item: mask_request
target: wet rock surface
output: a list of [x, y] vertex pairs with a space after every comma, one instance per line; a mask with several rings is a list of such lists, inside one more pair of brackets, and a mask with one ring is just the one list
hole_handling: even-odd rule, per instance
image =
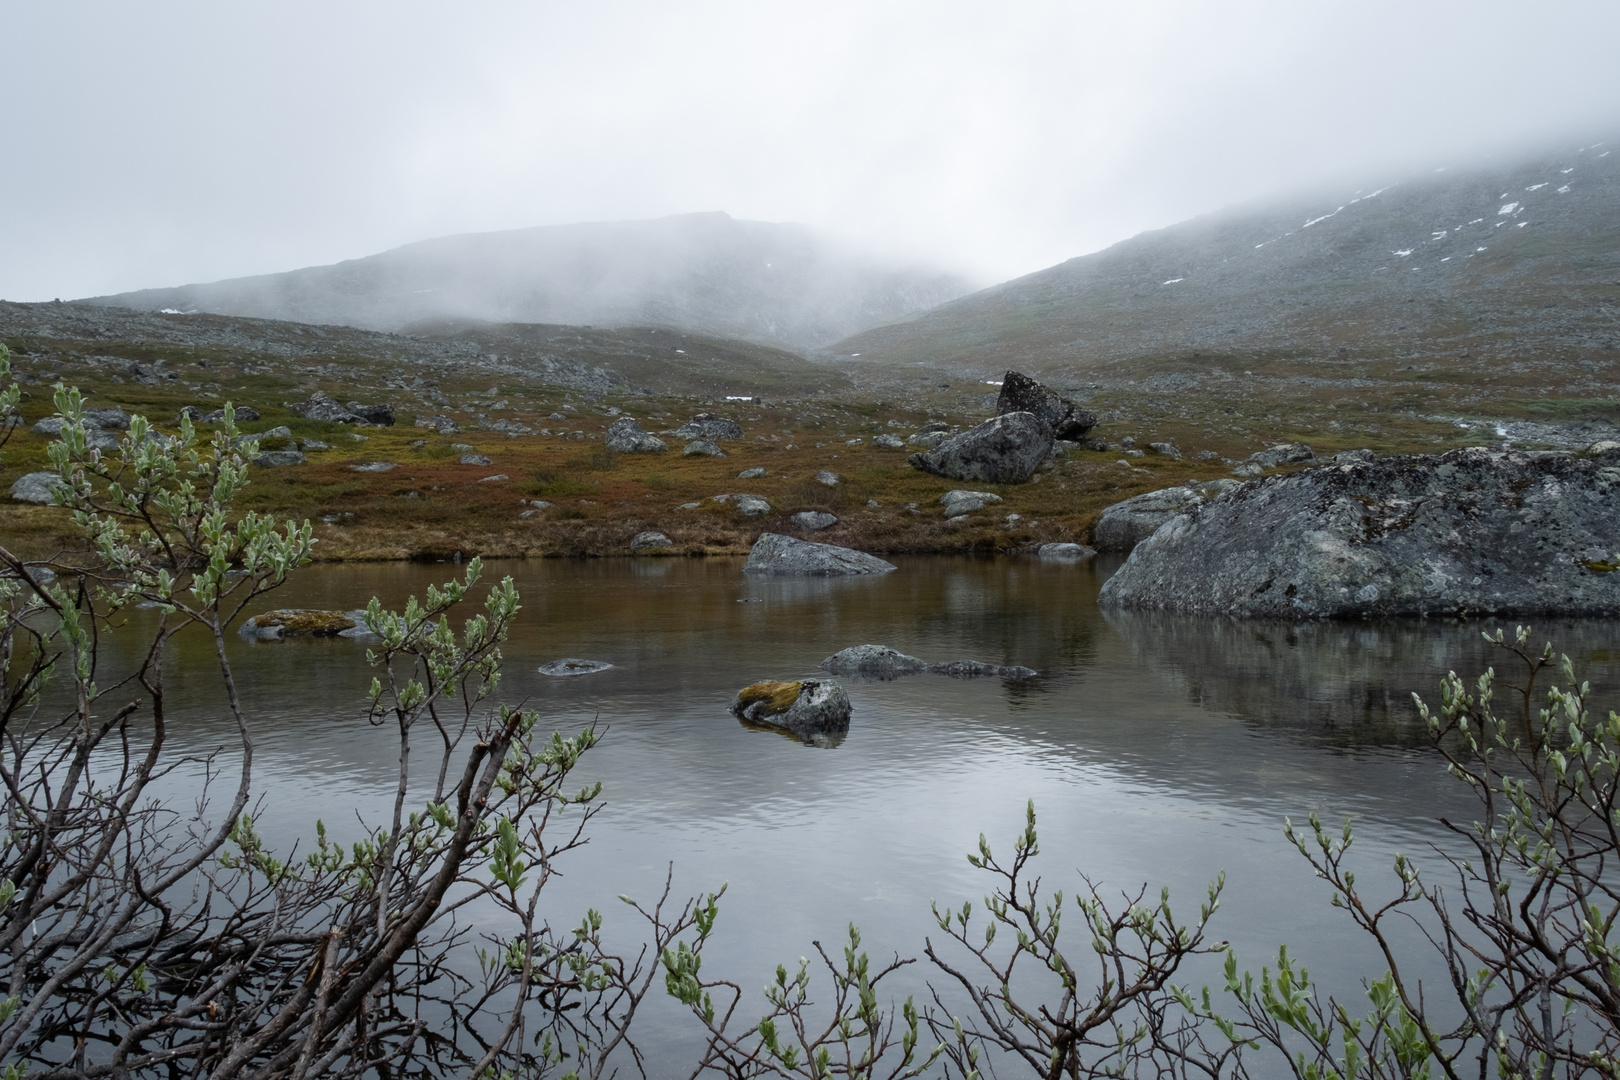
[[850, 576], [887, 573], [896, 569], [894, 565], [869, 554], [839, 546], [802, 540], [792, 537], [768, 532], [762, 534], [754, 545], [743, 571], [748, 574], [787, 576]]
[[973, 660], [959, 660], [941, 663], [931, 663], [886, 646], [865, 644], [847, 648], [823, 660], [818, 666], [834, 675], [887, 681], [909, 675], [925, 673], [940, 674], [958, 678], [997, 677], [1023, 679], [1034, 677], [1038, 672], [1026, 667], [995, 665]]
[[948, 439], [933, 449], [913, 454], [907, 459], [914, 468], [955, 480], [997, 483], [1022, 483], [1051, 455], [1053, 442], [1052, 429], [1046, 421], [1029, 412], [1014, 412], [999, 416]]
[[1418, 615], [1509, 615], [1612, 616], [1620, 613], [1620, 466], [1565, 452], [1512, 452], [1472, 448], [1437, 456], [1420, 455], [1338, 463], [1256, 480], [1178, 515], [1138, 546], [1101, 592], [1100, 603], [1118, 607], [1238, 616], [1298, 619]]
[[607, 662], [576, 658], [563, 658], [540, 665], [538, 669], [539, 673], [555, 677], [566, 677], [592, 674], [611, 669], [614, 665]]
[[1021, 412], [1031, 413], [1050, 425], [1054, 438], [1073, 441], [1082, 439], [1099, 422], [1096, 415], [1057, 391], [1020, 372], [1009, 370], [1005, 375], [996, 405], [997, 416]]
[[791, 682], [766, 681], [753, 684], [740, 691], [729, 707], [732, 714], [745, 722], [784, 731], [811, 745], [836, 746], [848, 731], [852, 707], [847, 692], [838, 683], [827, 680], [802, 680]]

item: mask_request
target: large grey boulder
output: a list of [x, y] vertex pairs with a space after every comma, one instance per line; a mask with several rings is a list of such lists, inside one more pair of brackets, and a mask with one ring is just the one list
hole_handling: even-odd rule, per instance
[[662, 440], [644, 430], [633, 417], [623, 416], [616, 420], [608, 427], [605, 437], [604, 444], [608, 450], [620, 453], [655, 453], [667, 451], [668, 447]]
[[955, 480], [1000, 483], [1023, 483], [1051, 453], [1053, 440], [1052, 429], [1046, 421], [1029, 412], [1015, 412], [999, 416], [948, 439], [932, 450], [912, 454], [908, 460], [914, 468]]
[[766, 532], [762, 534], [753, 547], [743, 573], [783, 576], [848, 576], [887, 573], [897, 568], [893, 565], [874, 556], [845, 547], [802, 540], [784, 535]]
[[740, 691], [730, 706], [730, 711], [744, 721], [785, 731], [812, 745], [835, 746], [848, 731], [851, 707], [847, 692], [836, 682], [825, 680], [803, 680], [792, 682], [762, 682], [753, 684]]
[[1042, 419], [1051, 427], [1055, 438], [1072, 441], [1081, 440], [1099, 422], [1096, 415], [1060, 393], [1019, 372], [1009, 370], [1005, 375], [995, 411], [998, 416], [1027, 411]]
[[672, 433], [675, 438], [689, 440], [742, 440], [745, 436], [743, 430], [735, 421], [705, 413], [701, 413], [694, 416], [687, 422]]
[[1620, 468], [1568, 453], [1505, 452], [1473, 448], [1435, 456], [1406, 456], [1323, 466], [1258, 479], [1173, 518], [1140, 545], [1101, 591], [1100, 602], [1112, 606], [1246, 617], [1306, 618], [1408, 615], [1509, 615], [1610, 616], [1620, 612]]
[[1239, 486], [1239, 481], [1222, 479], [1199, 485], [1179, 486], [1146, 493], [1106, 507], [1095, 526], [1093, 541], [1099, 551], [1128, 552], [1172, 518]]
[[10, 492], [12, 500], [49, 505], [54, 502], [53, 491], [64, 486], [58, 473], [49, 471], [26, 473], [13, 483]]

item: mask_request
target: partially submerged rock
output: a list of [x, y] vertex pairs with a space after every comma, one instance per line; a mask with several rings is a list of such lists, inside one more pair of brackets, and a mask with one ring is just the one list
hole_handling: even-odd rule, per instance
[[1474, 448], [1447, 453], [1350, 462], [1264, 477], [1175, 517], [1140, 545], [1101, 591], [1100, 602], [1113, 606], [1247, 617], [1308, 618], [1407, 615], [1504, 615], [1615, 616], [1620, 604], [1620, 468], [1568, 453], [1503, 452]]
[[675, 438], [691, 440], [742, 440], [745, 436], [743, 430], [735, 421], [705, 413], [701, 413], [694, 416], [687, 422], [672, 433]]
[[997, 677], [1020, 679], [1033, 678], [1038, 672], [1022, 666], [1001, 666], [970, 660], [960, 660], [943, 663], [930, 663], [886, 646], [866, 644], [847, 648], [825, 659], [818, 666], [832, 674], [872, 679], [889, 680], [912, 674], [932, 673], [961, 678]]
[[897, 569], [894, 565], [876, 557], [850, 548], [802, 540], [792, 537], [768, 532], [762, 534], [752, 548], [744, 573], [783, 576], [851, 576], [886, 573]]
[[955, 480], [1000, 483], [1022, 483], [1051, 455], [1053, 442], [1052, 429], [1046, 421], [1029, 412], [1014, 412], [999, 416], [948, 439], [932, 450], [912, 454], [908, 460], [914, 468]]
[[730, 705], [730, 711], [743, 721], [785, 731], [812, 745], [835, 745], [849, 729], [851, 706], [846, 690], [835, 682], [824, 680], [803, 680], [789, 682], [765, 681], [756, 683], [742, 689]]
[[239, 634], [250, 639], [264, 641], [295, 637], [360, 637], [371, 636], [363, 621], [365, 612], [361, 610], [343, 611], [308, 609], [277, 609], [248, 618], [239, 629]]
[[608, 450], [620, 453], [652, 453], [667, 452], [668, 446], [664, 441], [645, 431], [633, 417], [622, 416], [608, 427], [604, 440], [604, 444]]
[[1239, 481], [1222, 479], [1202, 484], [1180, 486], [1148, 492], [1105, 508], [1094, 527], [1093, 542], [1099, 551], [1128, 552], [1173, 517], [1239, 486]]
[[1008, 371], [1004, 378], [995, 409], [998, 416], [1021, 412], [1031, 413], [1043, 420], [1051, 429], [1055, 438], [1065, 440], [1080, 440], [1098, 423], [1097, 416], [1057, 391], [1020, 372]]
[[614, 665], [606, 662], [576, 658], [562, 658], [539, 666], [538, 671], [543, 674], [555, 677], [565, 677], [591, 674], [611, 669]]
[[10, 497], [18, 501], [49, 505], [55, 502], [53, 494], [56, 490], [65, 488], [58, 473], [51, 471], [42, 471], [25, 474], [17, 479], [10, 488]]
[[1051, 542], [1038, 545], [1030, 552], [1042, 559], [1064, 562], [1075, 562], [1096, 556], [1097, 550], [1081, 544], [1070, 542]]

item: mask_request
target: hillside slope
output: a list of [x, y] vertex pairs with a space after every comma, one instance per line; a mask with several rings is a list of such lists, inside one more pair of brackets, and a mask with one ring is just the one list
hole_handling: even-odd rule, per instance
[[969, 291], [969, 283], [950, 274], [887, 262], [843, 248], [804, 226], [735, 220], [722, 212], [639, 221], [581, 224], [445, 237], [416, 243], [364, 258], [282, 273], [91, 298], [90, 303], [155, 311], [167, 309], [392, 330], [425, 320], [456, 318], [491, 322], [623, 326], [656, 326], [806, 349], [920, 311]]
[[1106, 249], [953, 301], [912, 319], [860, 333], [820, 351], [821, 357], [875, 374], [889, 365], [917, 365], [972, 377], [994, 377], [1010, 366], [1076, 382], [1208, 367], [1212, 356], [1242, 355], [1244, 368], [1316, 360], [1432, 360], [1466, 368], [1551, 359], [1570, 361], [1620, 347], [1620, 157], [1600, 143], [1508, 167], [1446, 172], [1339, 195], [1237, 207], [1132, 238]]

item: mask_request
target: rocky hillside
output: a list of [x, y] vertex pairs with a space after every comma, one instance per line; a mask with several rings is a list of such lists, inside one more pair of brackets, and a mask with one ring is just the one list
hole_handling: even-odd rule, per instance
[[843, 248], [804, 226], [735, 220], [720, 212], [641, 221], [582, 224], [446, 237], [416, 243], [365, 258], [276, 274], [92, 298], [87, 302], [153, 311], [203, 312], [396, 331], [419, 321], [452, 318], [497, 322], [569, 324], [591, 327], [656, 326], [806, 349], [927, 309], [969, 291], [969, 282], [948, 274], [888, 262]]
[[1257, 376], [1267, 363], [1400, 361], [1482, 371], [1549, 360], [1568, 367], [1612, 360], [1620, 346], [1620, 157], [1599, 143], [1550, 154], [1509, 167], [1454, 170], [1308, 198], [1233, 208], [1129, 239], [1105, 250], [961, 298], [908, 321], [859, 333], [822, 351], [821, 356], [860, 370], [918, 364], [963, 376], [994, 378], [1010, 366], [1074, 383], [1100, 378], [1105, 384], [1174, 369], [1207, 373], [1212, 360], [1233, 356]]
[[235, 358], [292, 376], [319, 371], [361, 380], [377, 375], [522, 376], [553, 387], [586, 394], [673, 395], [703, 397], [823, 394], [848, 390], [848, 381], [839, 373], [775, 347], [650, 328], [618, 330], [539, 325], [505, 325], [452, 321], [417, 325], [412, 334], [393, 334], [349, 328], [216, 315], [151, 313], [80, 303], [18, 304], [0, 301], [0, 338], [20, 356], [63, 356], [95, 359], [113, 364], [201, 357]]

